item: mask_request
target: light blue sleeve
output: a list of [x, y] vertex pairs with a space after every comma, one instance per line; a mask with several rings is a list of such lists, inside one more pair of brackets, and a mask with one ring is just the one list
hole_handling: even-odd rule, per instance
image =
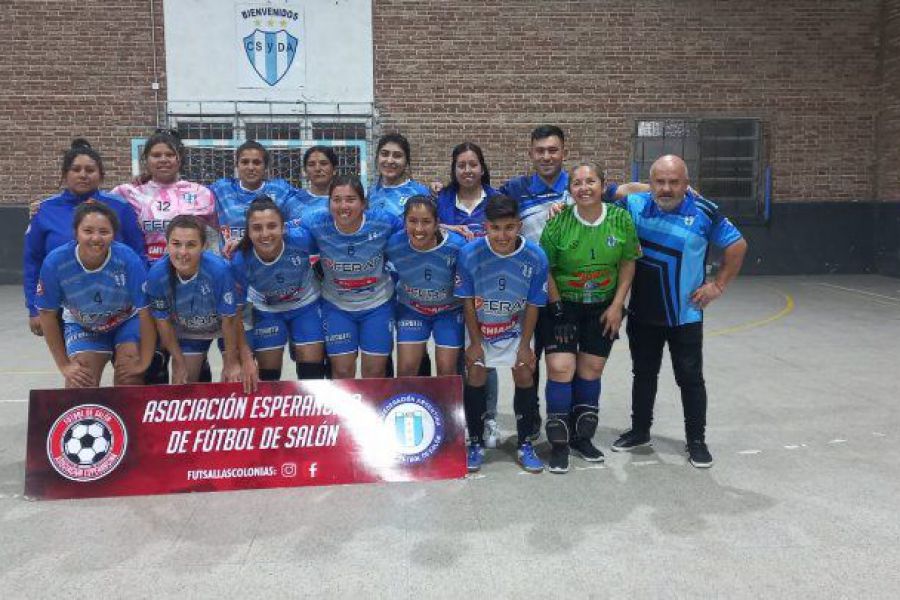
[[472, 253], [464, 250], [460, 252], [457, 264], [457, 269], [454, 284], [454, 296], [460, 298], [469, 298], [474, 296], [474, 286], [473, 275], [469, 266]]
[[719, 248], [725, 248], [742, 239], [742, 235], [738, 229], [733, 225], [729, 219], [716, 212], [716, 218], [712, 223], [709, 240]]
[[140, 256], [127, 246], [123, 246], [123, 254], [125, 255], [127, 284], [130, 297], [135, 308], [139, 310], [146, 307], [148, 303], [144, 290], [144, 285], [147, 279], [147, 271]]
[[147, 302], [150, 308], [152, 317], [161, 320], [169, 319], [171, 308], [167, 291], [169, 265], [161, 260], [156, 263], [150, 270], [146, 279], [144, 290]]
[[529, 289], [527, 301], [530, 305], [541, 307], [546, 305], [548, 300], [548, 261], [543, 251], [539, 248], [537, 248], [536, 256], [538, 257], [538, 265], [536, 270], [531, 279]]
[[60, 308], [61, 304], [61, 292], [57, 270], [55, 255], [52, 254], [45, 260], [40, 270], [40, 275], [36, 287], [36, 292], [34, 298], [35, 307], [39, 310], [56, 310]]
[[235, 282], [227, 263], [222, 263], [217, 276], [216, 281], [218, 286], [217, 295], [217, 310], [220, 316], [234, 316], [237, 311], [237, 292]]
[[246, 272], [246, 263], [244, 259], [244, 254], [240, 251], [236, 251], [230, 263], [230, 272], [234, 282], [236, 296], [235, 301], [237, 305], [243, 305], [247, 303], [247, 296], [248, 280]]

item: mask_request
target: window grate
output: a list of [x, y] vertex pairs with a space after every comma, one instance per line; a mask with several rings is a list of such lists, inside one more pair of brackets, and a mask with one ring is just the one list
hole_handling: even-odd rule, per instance
[[676, 154], [685, 160], [691, 175], [692, 185], [706, 197], [717, 203], [724, 213], [735, 218], [759, 218], [763, 211], [763, 200], [760, 187], [761, 123], [756, 119], [700, 119], [662, 118], [636, 121], [634, 133], [634, 172], [640, 181], [649, 181], [649, 168], [655, 160], [664, 154]]

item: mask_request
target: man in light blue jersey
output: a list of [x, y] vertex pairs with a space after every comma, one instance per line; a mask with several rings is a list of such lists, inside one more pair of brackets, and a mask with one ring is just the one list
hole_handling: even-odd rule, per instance
[[[668, 344], [676, 381], [680, 387], [685, 421], [686, 447], [691, 465], [700, 468], [712, 467], [713, 460], [705, 441], [707, 394], [702, 371], [702, 321], [704, 308], [721, 296], [740, 270], [747, 248], [746, 242], [738, 231], [713, 203], [690, 191], [687, 166], [681, 158], [669, 154], [654, 162], [650, 171], [650, 192], [628, 195], [625, 204], [633, 219], [643, 252], [637, 261], [635, 278], [632, 286], [627, 329], [633, 364], [632, 428], [619, 437], [611, 448], [616, 452], [649, 445], [657, 382], [664, 346]], [[706, 282], [705, 261], [709, 243], [725, 250], [722, 265], [714, 280]]]
[[536, 455], [528, 438], [533, 432], [538, 410], [537, 393], [533, 379], [537, 361], [533, 349], [533, 334], [537, 323], [538, 309], [547, 303], [548, 263], [546, 256], [539, 246], [520, 235], [522, 226], [517, 202], [507, 196], [498, 195], [488, 199], [486, 209], [486, 236], [468, 243], [459, 253], [455, 289], [455, 295], [463, 300], [467, 337], [464, 403], [469, 441], [467, 464], [469, 471], [479, 471], [483, 461], [484, 418], [487, 409], [485, 397], [486, 367], [511, 367], [515, 386], [514, 407], [517, 423], [518, 444], [517, 461], [528, 472], [541, 472], [545, 466]]

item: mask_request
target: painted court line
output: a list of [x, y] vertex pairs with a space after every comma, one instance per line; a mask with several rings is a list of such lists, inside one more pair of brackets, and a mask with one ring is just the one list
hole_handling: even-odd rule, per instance
[[784, 318], [794, 310], [796, 305], [793, 297], [778, 290], [773, 290], [777, 293], [784, 299], [785, 303], [782, 309], [778, 312], [765, 318], [741, 324], [734, 326], [712, 331], [708, 333], [703, 333], [707, 337], [712, 337], [736, 333], [763, 326]]
[[897, 305], [900, 305], [900, 298], [876, 293], [865, 290], [820, 282], [815, 284], [817, 286], [829, 288], [848, 292], [885, 300]]

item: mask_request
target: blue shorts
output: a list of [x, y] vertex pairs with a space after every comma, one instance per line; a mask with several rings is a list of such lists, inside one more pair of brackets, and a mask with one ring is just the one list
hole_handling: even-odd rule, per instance
[[345, 311], [324, 300], [322, 304], [326, 351], [329, 356], [353, 353], [360, 349], [367, 354], [387, 356], [391, 354], [393, 343], [394, 313], [393, 300], [372, 309], [356, 311]]
[[254, 309], [253, 314], [254, 325], [250, 335], [251, 339], [251, 345], [254, 351], [262, 351], [283, 348], [289, 339], [293, 345], [301, 345], [315, 343], [322, 343], [324, 339], [321, 308], [320, 303], [316, 301], [302, 307], [282, 312], [265, 312]]
[[[195, 339], [179, 338], [178, 343], [181, 350], [184, 355], [188, 355], [207, 354], [212, 342], [212, 339]], [[221, 337], [217, 340], [220, 351], [224, 351], [224, 341]]]
[[433, 335], [436, 347], [458, 348], [462, 347], [464, 339], [464, 325], [462, 308], [432, 315], [425, 315], [405, 305], [397, 303], [396, 314], [397, 343], [424, 343]]
[[103, 332], [96, 332], [86, 329], [79, 324], [71, 322], [64, 323], [64, 336], [67, 354], [71, 356], [83, 352], [95, 352], [112, 354], [114, 350], [118, 345], [126, 343], [140, 343], [140, 321], [138, 316], [134, 315], [112, 330]]

